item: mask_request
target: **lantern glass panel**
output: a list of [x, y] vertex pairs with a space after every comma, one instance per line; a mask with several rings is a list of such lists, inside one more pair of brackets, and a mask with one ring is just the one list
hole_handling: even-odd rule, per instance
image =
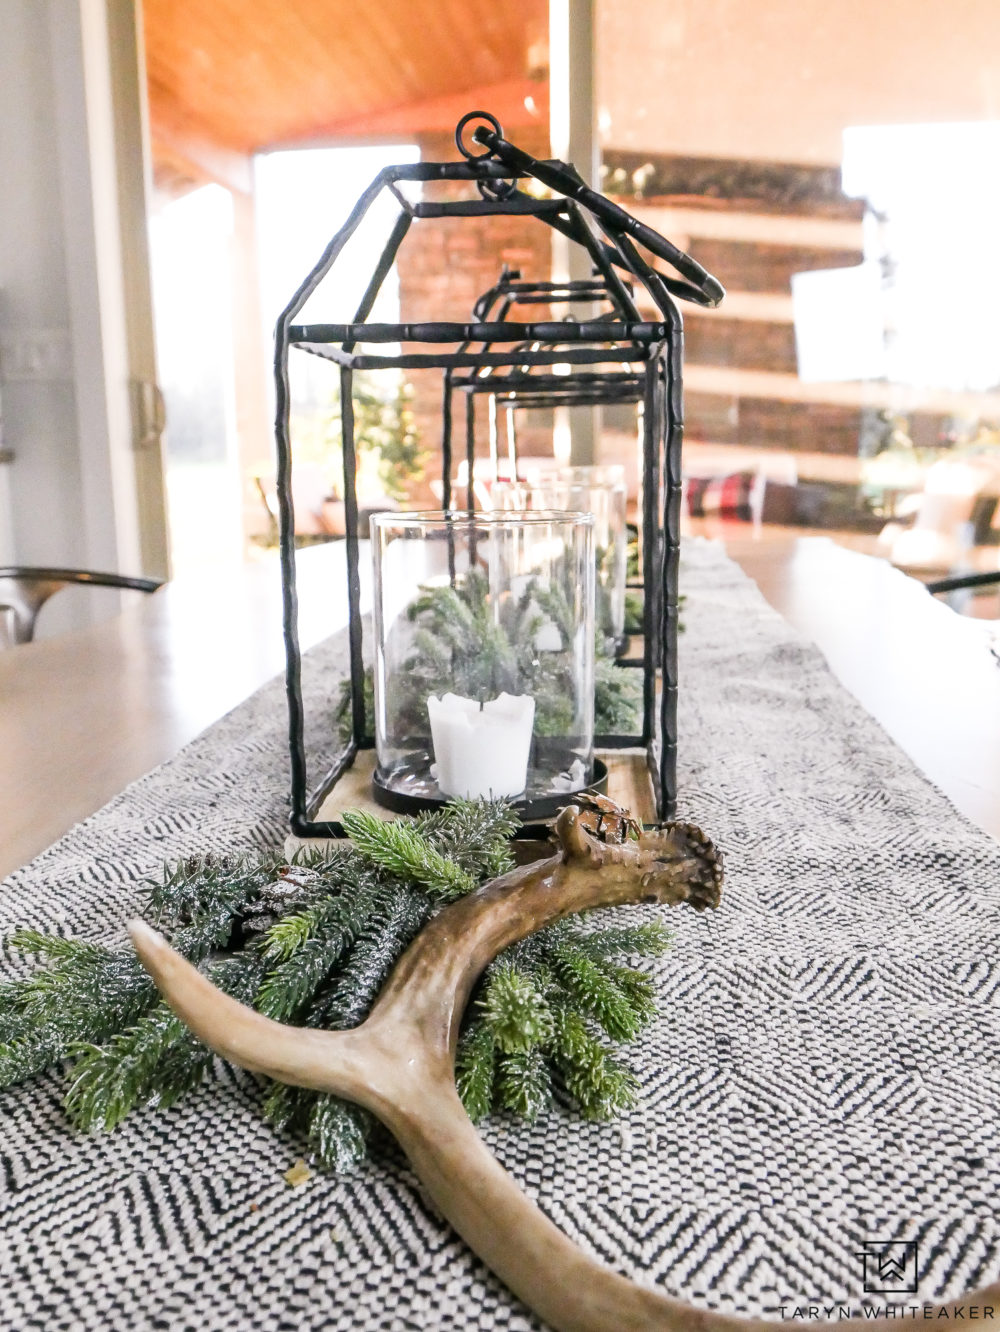
[[627, 565], [626, 490], [624, 468], [619, 465], [566, 466], [546, 460], [524, 459], [521, 464], [524, 482], [495, 482], [491, 491], [493, 506], [500, 511], [529, 512], [542, 509], [577, 511], [593, 514], [596, 575], [596, 626], [610, 650], [624, 640]]
[[527, 514], [435, 513], [382, 513], [371, 518], [375, 582], [375, 638], [376, 796], [401, 808], [408, 799], [422, 805], [453, 796], [511, 797], [533, 814], [533, 804], [588, 787], [593, 779], [594, 662], [594, 521], [590, 514], [540, 511]]

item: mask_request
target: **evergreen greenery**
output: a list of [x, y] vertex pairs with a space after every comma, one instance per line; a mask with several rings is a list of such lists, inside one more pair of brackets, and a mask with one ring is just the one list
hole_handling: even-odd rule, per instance
[[[484, 702], [504, 691], [513, 694], [531, 693], [536, 705], [534, 729], [537, 736], [559, 736], [572, 732], [574, 685], [569, 647], [573, 637], [572, 612], [561, 589], [532, 584], [518, 600], [505, 607], [497, 624], [489, 604], [487, 579], [474, 569], [452, 587], [427, 589], [408, 609], [408, 619], [415, 626], [411, 651], [396, 679], [400, 687], [387, 702], [389, 731], [395, 734], [428, 734], [426, 698], [452, 691]], [[641, 672], [616, 666], [605, 635], [598, 634], [595, 643], [594, 682], [594, 727], [596, 735], [635, 734], [641, 729], [642, 693]], [[352, 733], [350, 681], [343, 680], [334, 710], [340, 740], [346, 744]], [[540, 627], [548, 622], [557, 628], [563, 645], [559, 651], [536, 651], [532, 645]], [[371, 668], [365, 671], [363, 686], [366, 734], [374, 734], [374, 692]], [[628, 632], [642, 631], [640, 601], [638, 626]]]
[[[356, 811], [344, 817], [354, 845], [337, 846], [326, 859], [310, 853], [291, 863], [277, 853], [186, 859], [147, 888], [143, 913], [225, 992], [280, 1021], [331, 1029], [350, 1028], [364, 1020], [396, 961], [438, 907], [510, 868], [515, 817], [505, 802], [459, 801], [415, 819], [384, 822]], [[623, 958], [661, 953], [668, 939], [658, 924], [619, 925], [591, 932], [577, 920], [557, 922], [505, 951], [487, 970], [469, 1006], [459, 1044], [456, 1080], [473, 1119], [503, 1109], [533, 1120], [560, 1097], [586, 1117], [607, 1118], [634, 1103], [635, 1079], [613, 1055], [613, 1045], [632, 1039], [655, 1012], [648, 976], [623, 965]], [[132, 951], [24, 929], [8, 940], [40, 964], [29, 977], [0, 985], [0, 1086], [8, 1086], [67, 1062], [71, 1063], [65, 1106], [71, 1121], [82, 1130], [113, 1129], [134, 1109], [172, 1106], [201, 1083], [214, 1058], [166, 1007]], [[304, 1134], [321, 1164], [346, 1170], [365, 1156], [373, 1122], [366, 1112], [335, 1097], [271, 1082], [263, 1093], [262, 1114], [277, 1130]]]
[[[345, 678], [340, 683], [334, 714], [339, 737], [345, 745], [352, 735], [351, 678]], [[372, 669], [367, 667], [363, 677], [363, 701], [365, 716], [364, 730], [367, 735], [374, 735], [375, 725], [374, 685]]]
[[[644, 594], [638, 591], [630, 590], [625, 593], [625, 634], [641, 634], [644, 630]], [[686, 594], [681, 593], [678, 597], [678, 606], [679, 612], [683, 611], [686, 600]], [[678, 632], [684, 632], [685, 627], [683, 620], [678, 619]]]
[[626, 634], [637, 634], [643, 631], [644, 624], [643, 613], [643, 597], [641, 593], [629, 589], [625, 595], [625, 619], [624, 630]]
[[459, 1092], [472, 1119], [482, 1118], [492, 1109], [507, 1109], [531, 1120], [549, 1107], [560, 1089], [586, 1118], [607, 1119], [635, 1104], [637, 1088], [633, 1074], [613, 1056], [601, 1037], [616, 1043], [633, 1039], [656, 1013], [651, 981], [644, 973], [620, 965], [624, 955], [659, 956], [669, 945], [669, 936], [657, 922], [586, 931], [577, 920], [564, 920], [549, 926], [506, 950], [487, 970], [466, 1019], [459, 1046], [456, 1070]]
[[[424, 460], [413, 407], [414, 391], [410, 383], [386, 384], [379, 375], [362, 373], [355, 374], [352, 394], [356, 445], [362, 457], [362, 467], [366, 451], [377, 459], [377, 476], [386, 496], [403, 503], [408, 497], [408, 484], [422, 476]], [[340, 413], [338, 400], [335, 416], [339, 432]]]
[[[427, 733], [426, 698], [450, 691], [485, 702], [503, 692], [532, 695], [535, 701], [535, 734], [540, 737], [565, 735], [573, 730], [575, 683], [571, 646], [574, 635], [573, 615], [565, 593], [556, 583], [548, 585], [533, 579], [518, 598], [512, 598], [495, 611], [488, 597], [486, 575], [473, 568], [452, 587], [427, 589], [407, 610], [414, 629], [411, 650], [398, 679], [404, 687], [389, 702], [392, 712], [388, 729], [397, 734]], [[634, 732], [640, 727], [641, 685], [637, 672], [618, 668], [608, 653], [605, 636], [597, 635], [595, 651], [595, 733]], [[555, 626], [561, 642], [560, 650], [540, 651], [532, 646], [542, 626]]]
[[385, 821], [372, 814], [353, 810], [343, 816], [344, 828], [357, 850], [376, 860], [385, 869], [412, 884], [420, 886], [443, 901], [466, 895], [477, 886], [475, 878], [436, 848], [423, 829], [406, 820]]

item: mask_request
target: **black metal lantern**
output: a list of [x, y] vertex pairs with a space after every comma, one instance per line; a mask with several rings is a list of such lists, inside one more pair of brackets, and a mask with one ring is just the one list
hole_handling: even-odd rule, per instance
[[[360, 753], [375, 746], [366, 721], [352, 384], [355, 371], [432, 368], [443, 371], [443, 503], [449, 509], [451, 473], [451, 398], [457, 372], [533, 374], [533, 392], [567, 401], [566, 394], [604, 390], [608, 375], [632, 378], [628, 393], [640, 394], [643, 408], [643, 499], [641, 524], [644, 559], [643, 712], [641, 732], [613, 743], [645, 747], [658, 817], [672, 816], [676, 799], [677, 606], [683, 417], [681, 400], [682, 320], [674, 298], [714, 307], [724, 289], [697, 262], [613, 202], [586, 186], [570, 164], [537, 160], [507, 141], [496, 118], [478, 110], [460, 120], [455, 137], [464, 161], [386, 167], [376, 176], [278, 319], [275, 337], [277, 479], [291, 768], [291, 828], [298, 837], [343, 836], [341, 824], [315, 818], [321, 804]], [[339, 756], [314, 791], [308, 787], [301, 657], [298, 635], [290, 418], [289, 353], [294, 347], [334, 362], [340, 373], [350, 664], [350, 734]], [[439, 321], [388, 325], [369, 320], [376, 298], [412, 223], [424, 219], [525, 214], [583, 245], [598, 275], [590, 299], [609, 299], [614, 314], [576, 322], [531, 322], [484, 318], [468, 324]], [[386, 191], [396, 200], [400, 211], [350, 324], [301, 324], [294, 322], [310, 296], [320, 287], [374, 202]], [[400, 187], [403, 182], [467, 181], [476, 185], [478, 197], [446, 201], [410, 201]], [[659, 311], [659, 320], [642, 320], [633, 299], [632, 283], [641, 283]], [[573, 387], [555, 385], [551, 366], [567, 364], [577, 378]], [[534, 178], [551, 192], [541, 199], [517, 188], [523, 178]], [[662, 273], [643, 257], [639, 247], [672, 266], [676, 275]], [[477, 153], [464, 136], [473, 122], [472, 142], [483, 150]], [[381, 351], [385, 344], [398, 344], [401, 350]], [[546, 284], [536, 284], [540, 304]]]

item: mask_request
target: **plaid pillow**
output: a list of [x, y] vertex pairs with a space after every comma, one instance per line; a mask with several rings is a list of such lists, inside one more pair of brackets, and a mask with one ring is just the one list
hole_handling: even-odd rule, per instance
[[754, 472], [743, 471], [725, 476], [708, 478], [700, 477], [686, 478], [686, 491], [688, 511], [693, 518], [714, 515], [750, 521], [751, 516], [750, 495], [755, 479]]

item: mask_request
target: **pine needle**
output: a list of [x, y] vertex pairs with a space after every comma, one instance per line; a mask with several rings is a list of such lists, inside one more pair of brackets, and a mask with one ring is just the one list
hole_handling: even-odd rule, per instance
[[491, 967], [484, 995], [479, 1002], [484, 1021], [491, 1030], [495, 1044], [504, 1053], [526, 1052], [549, 1041], [553, 1034], [553, 1020], [544, 995], [531, 976], [518, 970], [508, 962], [502, 960]]
[[400, 885], [388, 885], [369, 902], [365, 926], [360, 930], [353, 948], [326, 989], [320, 991], [307, 1018], [308, 1024], [333, 1029], [353, 1028], [364, 1021], [396, 962], [430, 917], [431, 905], [427, 898]]
[[415, 821], [416, 830], [441, 854], [456, 863], [476, 880], [492, 879], [509, 871], [514, 864], [511, 843], [519, 825], [518, 817], [507, 800], [466, 799], [454, 798], [443, 809], [419, 815]]
[[[265, 936], [263, 944], [264, 958], [270, 958], [279, 949], [282, 959], [268, 974], [255, 999], [255, 1006], [267, 1016], [279, 1021], [296, 1018], [330, 974], [347, 955], [363, 927], [376, 890], [372, 884], [366, 884], [351, 900], [342, 895], [326, 901], [309, 912], [306, 928], [290, 929], [281, 921]], [[299, 940], [298, 947], [292, 947], [293, 933]], [[275, 932], [279, 937], [278, 945], [273, 945]], [[292, 919], [297, 923], [303, 922], [300, 916]]]
[[478, 1122], [488, 1115], [493, 1106], [496, 1062], [496, 1049], [493, 1034], [488, 1024], [480, 1020], [469, 1025], [460, 1038], [456, 1059], [456, 1083], [459, 1096], [472, 1122]]
[[108, 950], [103, 946], [58, 935], [47, 934], [30, 928], [21, 928], [14, 931], [9, 938], [9, 943], [15, 947], [34, 956], [76, 966], [108, 957]]
[[[427, 696], [451, 691], [483, 702], [503, 692], [531, 695], [535, 701], [535, 735], [564, 736], [573, 731], [576, 711], [575, 665], [571, 648], [576, 634], [567, 575], [531, 579], [518, 597], [491, 607], [486, 576], [474, 568], [457, 580], [454, 586], [426, 589], [406, 610], [413, 625], [411, 649], [387, 705], [389, 729], [394, 733], [428, 734]], [[594, 709], [596, 733], [637, 733], [642, 713], [641, 681], [637, 672], [617, 666], [609, 653], [606, 634], [600, 632], [596, 645]], [[557, 651], [534, 652], [526, 649], [544, 623], [557, 629], [561, 646]]]
[[598, 1120], [608, 1119], [635, 1106], [638, 1088], [634, 1076], [611, 1056], [589, 1032], [581, 1015], [568, 1007], [559, 1007], [556, 1014], [553, 1057], [567, 1090], [576, 1102], [585, 1117]]
[[548, 1062], [538, 1048], [505, 1055], [500, 1059], [497, 1098], [501, 1106], [532, 1122], [551, 1106], [553, 1098], [551, 1077]]
[[[168, 870], [148, 894], [148, 911], [181, 951], [226, 992], [268, 1014], [319, 1028], [345, 1029], [363, 1022], [400, 956], [440, 904], [509, 869], [516, 818], [506, 802], [456, 800], [434, 813], [386, 823], [355, 812], [344, 817], [356, 845], [339, 848], [327, 861], [307, 856], [291, 863], [276, 852], [256, 856], [191, 858]], [[662, 953], [670, 938], [657, 922], [589, 929], [565, 919], [513, 945], [488, 968], [466, 1014], [456, 1061], [458, 1091], [474, 1120], [500, 1108], [533, 1120], [549, 1107], [556, 1084], [586, 1117], [607, 1118], [634, 1104], [636, 1081], [601, 1039], [630, 1040], [655, 1013], [652, 980], [623, 960]], [[0, 985], [0, 1085], [10, 1085], [76, 1055], [66, 1102], [67, 1113], [81, 1129], [112, 1129], [135, 1109], [172, 1106], [203, 1080], [214, 1059], [164, 1004], [132, 951], [25, 928], [9, 940], [39, 960], [33, 975]], [[364, 1157], [372, 1121], [365, 1112], [332, 1096], [274, 1083], [263, 1104], [264, 1118], [282, 1132], [302, 1134], [322, 1164], [348, 1170]], [[485, 602], [479, 592], [457, 626], [480, 631]], [[208, 966], [207, 957], [223, 947], [232, 954]]]
[[367, 1157], [369, 1137], [374, 1123], [370, 1114], [361, 1108], [328, 1094], [321, 1094], [315, 1097], [309, 1116], [307, 1136], [323, 1165], [339, 1173], [347, 1173]]
[[[69, 1056], [78, 1056], [64, 1104], [71, 1121], [81, 1130], [114, 1129], [133, 1110], [152, 1101], [160, 1108], [168, 1108], [200, 1084], [214, 1056], [161, 1001], [135, 1025], [117, 1034], [102, 1045], [81, 1042], [69, 1047]], [[209, 971], [210, 978], [223, 992], [247, 1003], [259, 984], [264, 962], [254, 954], [224, 960]]]
[[564, 938], [572, 941], [573, 946], [586, 955], [595, 959], [626, 955], [659, 956], [666, 952], [672, 944], [672, 935], [660, 921], [654, 920], [633, 925], [617, 926], [605, 926], [595, 931], [585, 931], [570, 921], [562, 922], [566, 931]]
[[52, 965], [38, 969], [31, 977], [8, 988], [3, 997], [7, 1006], [0, 1020], [7, 1042], [0, 1047], [0, 1088], [31, 1077], [64, 1058], [77, 1042], [97, 1040], [131, 1025], [158, 1000], [156, 989], [133, 953], [118, 952], [89, 943], [22, 929], [13, 935], [10, 941], [38, 955], [52, 958]]
[[136, 1026], [114, 1037], [104, 1046], [80, 1043], [71, 1048], [70, 1053], [79, 1056], [64, 1104], [71, 1121], [82, 1130], [113, 1129], [137, 1106], [149, 1100], [153, 1093], [153, 1083], [168, 1050], [179, 1042], [195, 1043], [183, 1024], [165, 1004], [160, 1004]]
[[384, 821], [369, 813], [357, 810], [344, 813], [342, 817], [343, 826], [359, 852], [375, 864], [408, 881], [421, 886], [441, 901], [448, 901], [468, 894], [477, 886], [475, 878], [435, 849], [412, 822], [403, 819]]
[[556, 973], [566, 992], [581, 1012], [597, 1021], [611, 1039], [620, 1042], [633, 1039], [644, 1024], [643, 1015], [637, 1010], [630, 997], [618, 983], [617, 978], [604, 969], [601, 964], [578, 951], [570, 942], [559, 944], [553, 952], [553, 962]]

